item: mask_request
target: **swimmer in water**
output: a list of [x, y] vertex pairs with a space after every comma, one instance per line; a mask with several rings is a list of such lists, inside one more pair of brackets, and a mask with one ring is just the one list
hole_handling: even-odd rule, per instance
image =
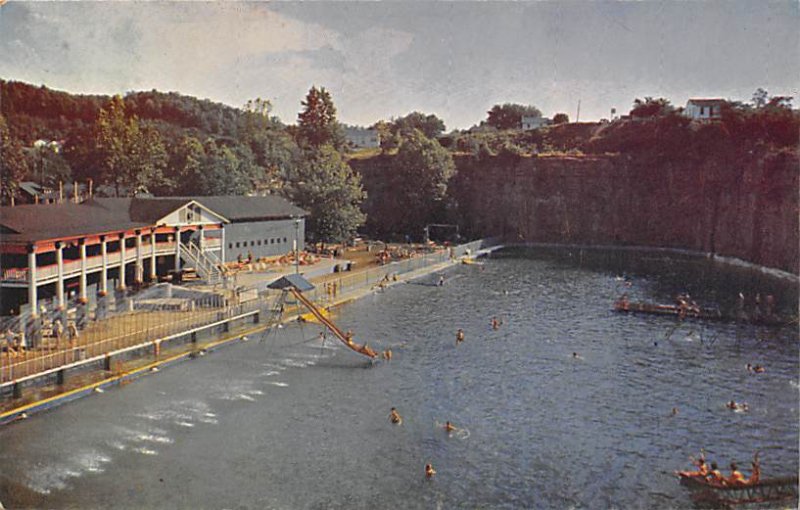
[[385, 359], [388, 361], [392, 359], [392, 353], [391, 349], [386, 349], [382, 354], [384, 359]]
[[443, 286], [445, 282], [445, 280], [444, 276], [440, 276], [438, 282], [438, 286]]
[[752, 367], [753, 372], [756, 373], [763, 373], [765, 372], [765, 368], [763, 366], [759, 365], [756, 365]]
[[493, 330], [498, 330], [501, 324], [501, 321], [498, 320], [497, 317], [493, 317], [491, 321], [491, 326]]
[[443, 427], [445, 431], [449, 434], [457, 429], [456, 428], [450, 421], [447, 421]]
[[456, 336], [456, 345], [457, 345], [464, 341], [465, 335], [463, 329], [458, 329]]
[[677, 416], [679, 412], [677, 407], [673, 407], [671, 412], [672, 416]]
[[399, 425], [402, 424], [402, 418], [397, 411], [395, 407], [391, 407], [390, 419], [391, 423]]
[[432, 478], [436, 473], [436, 472], [433, 467], [432, 464], [429, 463], [425, 465], [425, 476], [428, 478]]
[[582, 359], [581, 356], [579, 356], [577, 352], [573, 352], [572, 355], [573, 359]]

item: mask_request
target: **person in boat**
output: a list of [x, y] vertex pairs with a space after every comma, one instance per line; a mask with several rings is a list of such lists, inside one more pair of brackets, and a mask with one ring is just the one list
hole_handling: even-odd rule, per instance
[[617, 301], [615, 304], [616, 309], [625, 311], [629, 311], [630, 307], [630, 303], [629, 301], [628, 294], [624, 293]]
[[427, 478], [432, 478], [436, 473], [436, 472], [433, 467], [432, 464], [429, 463], [425, 465], [425, 474]]
[[463, 329], [458, 329], [456, 336], [456, 345], [457, 345], [464, 341], [465, 335]]
[[724, 481], [724, 478], [720, 471], [716, 462], [711, 462], [711, 468], [707, 475], [706, 474], [706, 479], [709, 483], [721, 485]]
[[752, 367], [753, 372], [756, 373], [763, 373], [765, 372], [765, 368], [763, 366], [759, 365], [756, 365]]
[[450, 421], [446, 421], [445, 425], [443, 427], [445, 431], [449, 434], [456, 430], [456, 428]]
[[754, 485], [759, 483], [760, 479], [760, 463], [758, 457], [759, 453], [757, 451], [754, 455], [754, 459], [751, 463], [751, 469], [752, 467], [751, 476], [747, 480], [747, 485]]
[[701, 477], [704, 478], [709, 475], [709, 469], [703, 456], [696, 461], [697, 470], [689, 471], [678, 471], [677, 473], [680, 477], [689, 478]]
[[394, 406], [391, 408], [390, 417], [390, 422], [397, 425], [402, 424], [402, 418]]
[[745, 485], [746, 484], [746, 480], [742, 473], [738, 469], [738, 465], [733, 461], [730, 465], [731, 473], [729, 477], [725, 479], [725, 484], [733, 487]]

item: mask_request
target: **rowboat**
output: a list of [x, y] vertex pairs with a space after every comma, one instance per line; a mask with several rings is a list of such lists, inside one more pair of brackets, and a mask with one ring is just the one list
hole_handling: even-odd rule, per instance
[[778, 327], [797, 324], [797, 320], [774, 315], [754, 317], [723, 315], [717, 308], [704, 308], [693, 306], [688, 306], [657, 304], [642, 302], [630, 302], [625, 299], [618, 299], [614, 304], [614, 310], [623, 313], [646, 314], [655, 315], [674, 316], [682, 319], [687, 318], [710, 320], [717, 320], [737, 322], [766, 326], [774, 326]]
[[724, 317], [718, 309], [694, 307], [685, 307], [674, 305], [655, 304], [639, 302], [630, 302], [624, 299], [619, 299], [614, 304], [614, 308], [616, 312], [650, 314], [659, 315], [676, 316], [682, 318], [694, 318], [710, 320], [722, 320]]
[[681, 483], [692, 491], [692, 498], [696, 503], [715, 507], [728, 508], [738, 505], [774, 502], [793, 502], [792, 506], [796, 507], [798, 496], [798, 476], [793, 476], [765, 479], [753, 484], [745, 484], [737, 486], [722, 485], [709, 482], [705, 478], [693, 476], [681, 476]]

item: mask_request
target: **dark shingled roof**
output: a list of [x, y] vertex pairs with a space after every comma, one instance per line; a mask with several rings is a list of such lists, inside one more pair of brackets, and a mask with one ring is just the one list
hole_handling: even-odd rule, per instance
[[193, 197], [93, 198], [80, 204], [68, 203], [57, 204], [23, 205], [12, 207], [0, 207], [0, 226], [3, 232], [1, 241], [9, 243], [24, 243], [36, 241], [97, 234], [153, 226], [158, 220], [194, 200], [214, 212], [232, 221], [247, 221], [280, 219], [307, 215], [306, 212], [280, 197], [271, 195], [262, 197], [227, 196]]
[[700, 106], [715, 106], [720, 105], [726, 103], [726, 99], [714, 98], [705, 99], [703, 98], [699, 98], [695, 99], [689, 99], [686, 104], [691, 103]]
[[301, 216], [306, 217], [308, 213], [285, 199], [276, 195], [269, 195], [265, 196], [202, 196], [153, 198], [149, 200], [174, 200], [178, 199], [195, 200], [214, 212], [234, 222], [261, 220], [283, 219]]
[[90, 200], [81, 204], [68, 203], [40, 205], [24, 205], [0, 208], [0, 225], [15, 232], [2, 234], [2, 242], [19, 243], [104, 233], [149, 226], [149, 222], [134, 221], [130, 218], [127, 209], [109, 208]]

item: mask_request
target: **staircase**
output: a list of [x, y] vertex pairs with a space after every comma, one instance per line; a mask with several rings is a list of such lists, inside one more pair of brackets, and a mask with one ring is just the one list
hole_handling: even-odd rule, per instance
[[188, 267], [193, 268], [199, 277], [211, 285], [222, 281], [223, 276], [221, 272], [221, 262], [218, 256], [212, 252], [203, 252], [195, 243], [191, 242], [185, 243], [180, 243], [180, 257]]

